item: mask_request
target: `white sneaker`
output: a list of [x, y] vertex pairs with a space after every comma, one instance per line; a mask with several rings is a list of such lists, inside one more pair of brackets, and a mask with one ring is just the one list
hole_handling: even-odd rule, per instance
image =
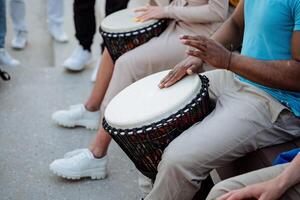
[[84, 127], [88, 129], [95, 130], [97, 130], [99, 126], [100, 122], [99, 121], [100, 117], [100, 113], [99, 111], [93, 112], [88, 111], [83, 104], [78, 104], [80, 105], [76, 105], [70, 106], [69, 110], [64, 110], [56, 111], [52, 116], [52, 120], [59, 125], [66, 127], [72, 128], [78, 126]]
[[97, 78], [97, 76], [99, 69], [101, 61], [101, 56], [97, 61], [96, 66], [94, 68], [91, 78], [91, 82], [95, 82]]
[[14, 36], [14, 38], [13, 38], [11, 43], [12, 47], [13, 48], [19, 50], [20, 50], [24, 49], [27, 43], [27, 32], [25, 31], [17, 31]]
[[64, 43], [68, 42], [68, 37], [66, 33], [64, 31], [62, 25], [58, 24], [50, 23], [48, 25], [49, 32], [53, 38], [54, 39], [58, 42]]
[[64, 154], [63, 158], [70, 158], [81, 153], [86, 150], [86, 148], [82, 148], [80, 149], [76, 149], [72, 151], [68, 152]]
[[3, 48], [0, 48], [0, 64], [3, 64], [8, 66], [15, 67], [21, 64], [20, 63], [18, 60], [17, 60], [11, 57], [7, 51]]
[[92, 179], [102, 179], [106, 178], [107, 174], [107, 165], [108, 159], [106, 155], [105, 157], [98, 159], [94, 158], [94, 157], [91, 151], [87, 149], [84, 149], [86, 150], [72, 157], [68, 158], [58, 159], [54, 161], [50, 164], [50, 170], [55, 174], [64, 178], [69, 179], [78, 179], [86, 177], [90, 177]]
[[92, 60], [92, 54], [88, 50], [84, 50], [80, 45], [78, 45], [69, 58], [65, 61], [63, 65], [66, 69], [74, 71], [79, 71], [83, 70], [85, 66], [89, 64]]

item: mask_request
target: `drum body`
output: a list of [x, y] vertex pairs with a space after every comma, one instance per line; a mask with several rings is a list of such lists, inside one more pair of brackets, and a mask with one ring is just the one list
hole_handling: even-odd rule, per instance
[[113, 60], [115, 61], [122, 55], [128, 51], [131, 50], [140, 45], [143, 44], [153, 38], [158, 36], [166, 29], [167, 25], [167, 20], [154, 20], [143, 22], [136, 22], [134, 18], [139, 15], [131, 9], [125, 9], [107, 16], [102, 22], [100, 28], [100, 33], [102, 36], [105, 44]]
[[[200, 121], [211, 112], [208, 90], [208, 80], [205, 76], [199, 75], [189, 76], [168, 89], [159, 89], [156, 82], [161, 79], [166, 75], [167, 71], [164, 71], [145, 78], [131, 85], [116, 96], [109, 104], [105, 112], [105, 116], [103, 120], [103, 127], [112, 137], [133, 162], [138, 170], [146, 176], [154, 180], [157, 173], [157, 168], [164, 150], [171, 141], [194, 124]], [[146, 85], [153, 79], [151, 87]], [[161, 103], [163, 105], [156, 105]]]

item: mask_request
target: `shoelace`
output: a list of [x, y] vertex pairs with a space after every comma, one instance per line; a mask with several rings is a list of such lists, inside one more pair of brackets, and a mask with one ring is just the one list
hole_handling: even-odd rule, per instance
[[1, 76], [2, 80], [7, 81], [9, 81], [11, 78], [9, 74], [5, 71], [4, 72], [1, 68], [0, 71], [0, 78]]

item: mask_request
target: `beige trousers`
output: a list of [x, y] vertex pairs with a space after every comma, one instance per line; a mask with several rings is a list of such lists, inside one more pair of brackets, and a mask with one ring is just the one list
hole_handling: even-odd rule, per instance
[[112, 78], [104, 98], [102, 102], [100, 111], [102, 118], [105, 109], [112, 98], [125, 88], [136, 81], [148, 75], [164, 70], [173, 68], [177, 64], [184, 59], [186, 55], [185, 53], [186, 47], [181, 43], [179, 39], [180, 35], [185, 34], [191, 34], [175, 24], [177, 23], [173, 21], [163, 33], [158, 37], [152, 39], [146, 43], [126, 53], [117, 59], [114, 69]]
[[[278, 165], [266, 168], [252, 172], [242, 175], [225, 180], [217, 184], [211, 191], [207, 198], [207, 200], [214, 200], [224, 194], [230, 191], [242, 188], [249, 185], [262, 182], [267, 181], [274, 178], [280, 174], [287, 166], [289, 164], [284, 164], [282, 165]], [[296, 200], [300, 199], [300, 184], [298, 184], [288, 190], [280, 199], [283, 200]]]
[[200, 187], [202, 181], [208, 176], [210, 171], [260, 148], [288, 141], [300, 136], [300, 121], [284, 107], [264, 92], [256, 88], [243, 83], [238, 80], [233, 73], [223, 70], [216, 70], [205, 73], [210, 81], [210, 93], [211, 97], [216, 103], [216, 107], [214, 111], [201, 122], [196, 124], [176, 138], [165, 150], [158, 168], [158, 173], [152, 190], [144, 200], [191, 200]]

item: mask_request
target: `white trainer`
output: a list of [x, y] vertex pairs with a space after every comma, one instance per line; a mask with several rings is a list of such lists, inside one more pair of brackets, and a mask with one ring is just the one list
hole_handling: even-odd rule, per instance
[[17, 60], [11, 57], [7, 51], [3, 48], [0, 48], [0, 64], [3, 64], [7, 66], [14, 67], [21, 65], [19, 64], [21, 63]]
[[11, 44], [12, 48], [19, 50], [20, 50], [24, 49], [27, 43], [27, 32], [25, 31], [17, 31], [15, 34], [13, 39], [12, 40]]
[[92, 179], [103, 179], [107, 177], [107, 165], [108, 159], [106, 155], [105, 157], [98, 159], [94, 158], [94, 157], [91, 151], [87, 149], [86, 149], [80, 153], [69, 158], [58, 159], [54, 161], [50, 164], [50, 170], [55, 174], [64, 178], [69, 179], [78, 179], [86, 177], [90, 177]]
[[91, 63], [92, 59], [92, 54], [88, 50], [84, 50], [79, 44], [75, 49], [71, 55], [63, 64], [64, 67], [69, 70], [75, 71], [79, 71], [83, 70], [85, 66]]
[[68, 42], [68, 37], [66, 33], [64, 32], [63, 28], [64, 27], [60, 24], [49, 23], [48, 26], [49, 32], [53, 38], [53, 39], [57, 41], [57, 42], [64, 43]]
[[100, 113], [99, 111], [93, 112], [88, 111], [83, 104], [80, 104], [76, 105], [70, 106], [69, 110], [64, 110], [56, 111], [52, 116], [52, 120], [59, 125], [62, 126], [66, 127], [71, 128], [78, 126], [84, 127], [88, 129], [95, 130], [97, 130], [99, 126], [100, 122], [99, 123], [100, 117]]
[[63, 158], [70, 158], [81, 153], [86, 150], [86, 148], [82, 148], [80, 149], [76, 149], [72, 151], [68, 152], [64, 154]]

